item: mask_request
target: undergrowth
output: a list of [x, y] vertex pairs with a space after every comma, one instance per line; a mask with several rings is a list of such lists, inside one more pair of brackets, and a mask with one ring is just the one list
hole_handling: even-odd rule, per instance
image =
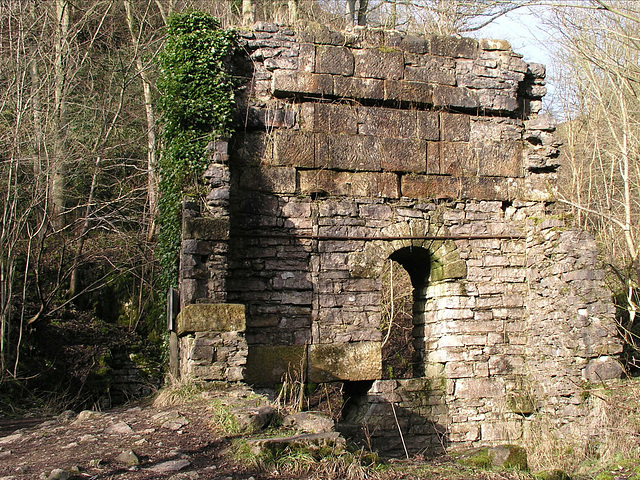
[[242, 438], [235, 441], [233, 447], [233, 458], [237, 463], [249, 466], [262, 472], [274, 475], [302, 476], [321, 479], [336, 478], [349, 480], [372, 479], [381, 478], [380, 474], [384, 469], [378, 461], [377, 455], [363, 450], [349, 451], [341, 446], [286, 445], [281, 448], [257, 448], [246, 439]]
[[559, 436], [554, 426], [548, 421], [541, 418], [534, 422], [529, 436], [527, 448], [529, 456], [529, 462], [534, 471], [563, 471], [573, 477], [605, 479], [608, 474], [613, 478], [621, 476], [610, 473], [622, 469], [633, 473], [623, 478], [631, 478], [638, 473], [634, 469], [640, 466], [640, 406], [637, 401], [640, 396], [640, 380], [634, 379], [625, 381], [613, 386], [592, 388], [585, 390], [586, 401], [589, 409], [588, 415], [578, 430]]

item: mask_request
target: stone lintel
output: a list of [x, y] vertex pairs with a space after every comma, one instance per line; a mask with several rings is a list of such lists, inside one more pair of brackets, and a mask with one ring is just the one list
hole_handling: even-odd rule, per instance
[[335, 381], [351, 381], [374, 380], [381, 378], [382, 374], [381, 351], [381, 344], [377, 342], [354, 342], [343, 344], [319, 344], [309, 346], [309, 380], [315, 383]]
[[177, 316], [177, 331], [178, 335], [191, 332], [204, 332], [208, 331], [217, 332], [245, 332], [245, 309], [244, 305], [219, 303], [220, 304], [191, 304], [184, 307]]
[[402, 195], [409, 198], [430, 199], [464, 199], [487, 200], [511, 200], [518, 197], [519, 189], [513, 179], [498, 177], [470, 177], [435, 175], [402, 175], [401, 180], [401, 187]]
[[399, 197], [397, 176], [392, 173], [364, 172], [350, 173], [352, 172], [338, 172], [326, 170], [309, 170], [305, 171], [299, 171], [299, 187], [301, 193], [306, 194], [319, 189], [324, 191], [331, 195], [347, 196], [397, 198]]
[[288, 373], [293, 380], [302, 379], [302, 370], [306, 368], [305, 364], [306, 358], [306, 345], [287, 345], [273, 346], [257, 345], [249, 347], [247, 361], [245, 378], [248, 383], [256, 385], [273, 385], [282, 383], [284, 374]]
[[229, 240], [229, 218], [191, 217], [183, 218], [182, 235], [183, 240], [193, 239], [202, 240]]

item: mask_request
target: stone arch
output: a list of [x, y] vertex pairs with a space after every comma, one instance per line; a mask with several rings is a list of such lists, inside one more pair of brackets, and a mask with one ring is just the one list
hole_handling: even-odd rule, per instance
[[362, 278], [379, 278], [385, 263], [395, 252], [407, 247], [417, 247], [428, 251], [431, 261], [430, 268], [429, 283], [433, 283], [464, 278], [467, 272], [466, 264], [460, 257], [454, 241], [450, 239], [433, 239], [433, 237], [444, 237], [449, 234], [448, 229], [442, 225], [434, 224], [424, 220], [414, 220], [406, 222], [398, 222], [382, 229], [379, 236], [391, 240], [374, 240], [367, 243], [362, 251], [352, 253], [349, 257], [349, 269], [351, 277]]
[[[382, 229], [380, 235], [384, 239], [368, 242], [362, 251], [352, 253], [349, 258], [349, 269], [352, 277], [361, 278], [380, 278], [386, 263], [389, 259], [397, 261], [411, 276], [413, 287], [413, 320], [414, 356], [412, 360], [414, 377], [435, 376], [441, 375], [442, 365], [430, 365], [429, 350], [431, 346], [430, 331], [438, 321], [436, 315], [438, 300], [453, 292], [457, 295], [464, 290], [460, 283], [467, 273], [466, 263], [460, 256], [455, 243], [452, 239], [446, 239], [449, 233], [445, 226], [422, 220], [414, 220], [407, 222], [399, 222]], [[452, 285], [458, 288], [448, 288]]]

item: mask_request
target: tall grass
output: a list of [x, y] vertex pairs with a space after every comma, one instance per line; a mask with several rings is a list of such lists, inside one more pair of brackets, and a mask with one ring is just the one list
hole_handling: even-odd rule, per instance
[[590, 409], [589, 414], [573, 434], [560, 436], [550, 421], [540, 418], [534, 422], [528, 440], [529, 463], [533, 470], [560, 470], [572, 474], [589, 476], [625, 461], [637, 461], [640, 466], [640, 380], [632, 379], [613, 386], [586, 389], [584, 393], [587, 397], [586, 401]]

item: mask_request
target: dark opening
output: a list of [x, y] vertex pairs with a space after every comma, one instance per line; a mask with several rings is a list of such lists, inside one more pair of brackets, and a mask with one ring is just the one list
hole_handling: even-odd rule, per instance
[[383, 332], [382, 363], [384, 379], [420, 377], [424, 375], [424, 314], [427, 286], [430, 270], [430, 255], [426, 249], [419, 247], [405, 247], [393, 253], [389, 258], [391, 262], [383, 278], [383, 320], [382, 324]]

